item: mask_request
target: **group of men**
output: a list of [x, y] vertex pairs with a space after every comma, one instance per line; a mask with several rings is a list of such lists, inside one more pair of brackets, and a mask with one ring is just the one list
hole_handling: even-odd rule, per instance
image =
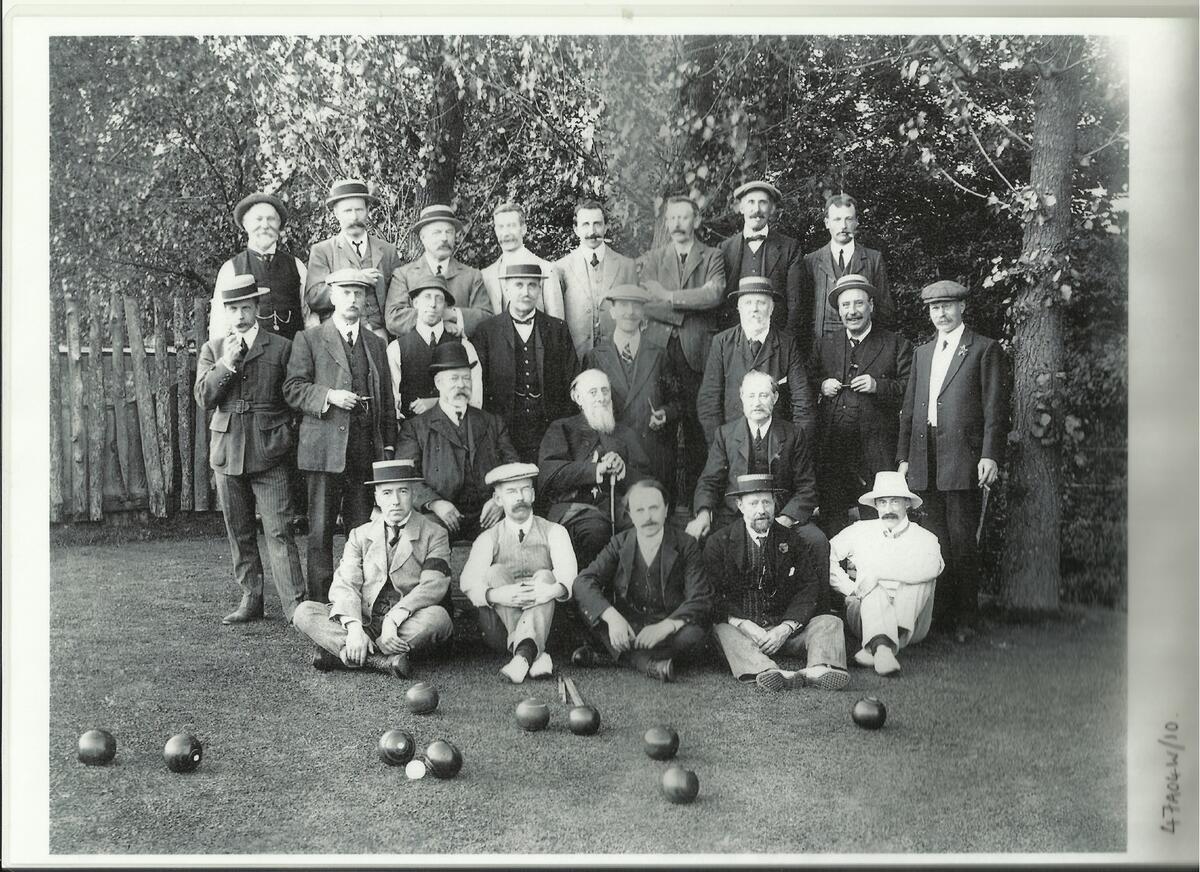
[[[450, 547], [455, 540], [471, 543], [458, 587], [478, 611], [483, 640], [509, 658], [501, 672], [514, 683], [554, 671], [546, 646], [557, 604], [572, 602], [589, 642], [571, 654], [574, 663], [618, 662], [665, 681], [714, 640], [737, 677], [774, 691], [805, 684], [837, 689], [847, 684], [844, 629], [862, 643], [853, 659], [886, 675], [900, 670], [895, 654], [936, 627], [969, 637], [977, 608], [977, 542], [982, 492], [996, 480], [1006, 433], [1003, 360], [999, 345], [962, 325], [968, 289], [955, 282], [935, 282], [920, 292], [938, 334], [918, 350], [886, 327], [895, 312], [881, 254], [856, 243], [857, 203], [841, 194], [825, 204], [829, 242], [810, 254], [770, 225], [783, 196], [770, 182], [748, 182], [734, 192], [744, 229], [713, 249], [698, 240], [700, 209], [687, 197], [668, 197], [662, 214], [670, 241], [633, 261], [609, 247], [603, 206], [587, 199], [574, 209], [579, 247], [552, 264], [525, 249], [526, 215], [510, 202], [493, 210], [500, 257], [481, 272], [454, 259], [464, 225], [447, 205], [427, 206], [414, 226], [424, 254], [402, 264], [393, 245], [367, 232], [375, 198], [362, 180], [336, 181], [326, 201], [341, 230], [312, 247], [307, 266], [278, 246], [288, 209], [271, 194], [251, 194], [233, 212], [248, 245], [221, 268], [195, 389], [196, 401], [212, 411], [210, 456], [242, 597], [225, 624], [263, 617], [263, 569], [255, 532], [258, 515], [285, 617], [316, 644], [318, 669], [368, 666], [407, 676], [410, 655], [446, 640], [452, 631]], [[301, 496], [309, 533], [304, 574], [296, 545]], [[807, 666], [789, 672], [771, 658], [807, 651]], [[335, 570], [333, 539], [338, 519], [349, 538]], [[690, 499], [690, 518], [680, 531], [668, 519]], [[924, 527], [909, 523], [907, 511], [925, 504]]]

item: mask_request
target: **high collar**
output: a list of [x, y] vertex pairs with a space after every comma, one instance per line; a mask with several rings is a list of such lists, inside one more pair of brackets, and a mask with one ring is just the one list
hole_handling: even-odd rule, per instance
[[855, 250], [855, 240], [852, 238], [847, 244], [841, 245], [831, 239], [830, 246], [832, 257], [836, 264], [839, 252], [844, 252], [844, 258], [846, 266], [848, 267], [853, 257]]
[[248, 243], [247, 249], [252, 252], [264, 256], [269, 255], [273, 255], [277, 252], [278, 240], [277, 240], [264, 250], [260, 250]]
[[440, 342], [444, 331], [443, 323], [440, 322], [432, 326], [417, 322], [415, 328], [419, 336], [428, 344]]
[[522, 538], [517, 535], [521, 532], [528, 536], [533, 525], [534, 516], [532, 512], [524, 523], [518, 524], [506, 516], [503, 521], [514, 536], [520, 538]]
[[340, 333], [344, 338], [349, 332], [353, 337], [356, 342], [359, 335], [359, 329], [362, 323], [361, 319], [352, 324], [347, 323], [340, 314], [334, 313], [331, 318], [332, 321]]
[[869, 336], [873, 328], [873, 322], [871, 322], [862, 334], [857, 337], [852, 336], [849, 330], [846, 331], [847, 339], [851, 341], [856, 341], [861, 343], [863, 341]]
[[600, 263], [603, 263], [608, 250], [607, 244], [603, 242], [595, 249], [590, 249], [581, 243], [579, 247], [580, 252], [585, 261], [590, 262], [594, 253]]
[[253, 347], [259, 333], [259, 327], [257, 321], [249, 330], [243, 333], [235, 333], [234, 335], [240, 336], [245, 343], [248, 350]]
[[935, 350], [940, 350], [944, 341], [948, 341], [947, 353], [960, 344], [965, 328], [965, 322], [960, 324], [957, 328], [949, 333], [943, 333], [939, 331], [935, 340], [936, 344]]
[[769, 319], [766, 324], [758, 333], [752, 334], [746, 327], [744, 323], [740, 325], [744, 336], [749, 342], [756, 341], [765, 342], [766, 338], [770, 331], [771, 325]]
[[753, 236], [764, 236], [763, 242], [766, 241], [765, 237], [769, 236], [769, 224], [764, 226], [761, 230], [755, 231], [744, 225], [742, 233], [744, 239]]
[[882, 537], [895, 539], [900, 537], [908, 530], [911, 525], [910, 519], [906, 515], [891, 531], [882, 526], [882, 520], [880, 523], [881, 531]]

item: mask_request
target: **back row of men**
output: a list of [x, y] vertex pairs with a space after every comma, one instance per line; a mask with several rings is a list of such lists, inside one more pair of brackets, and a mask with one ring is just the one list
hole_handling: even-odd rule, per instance
[[[457, 538], [473, 539], [505, 515], [484, 479], [492, 468], [519, 460], [539, 465], [538, 491], [547, 519], [567, 529], [578, 564], [587, 567], [629, 517], [618, 509], [630, 483], [646, 477], [662, 482], [666, 506], [691, 496], [690, 535], [698, 541], [739, 517], [732, 489], [740, 475], [773, 474], [780, 483], [779, 521], [824, 555], [858, 496], [878, 472], [899, 468], [928, 505], [927, 524], [948, 557], [940, 622], [968, 631], [975, 614], [980, 487], [996, 480], [1005, 434], [1004, 372], [999, 345], [964, 328], [965, 287], [940, 281], [921, 292], [939, 339], [917, 350], [876, 321], [892, 311], [879, 253], [854, 245], [855, 203], [837, 196], [826, 207], [831, 244], [801, 259], [795, 241], [769, 230], [780, 193], [765, 181], [737, 189], [746, 230], [713, 250], [694, 238], [700, 212], [690, 199], [670, 198], [663, 213], [672, 241], [632, 262], [606, 246], [603, 208], [588, 200], [575, 209], [580, 248], [552, 265], [523, 249], [524, 217], [508, 203], [496, 210], [496, 232], [505, 254], [482, 274], [452, 259], [461, 222], [443, 205], [426, 208], [416, 226], [426, 253], [410, 264], [397, 265], [394, 246], [365, 233], [372, 198], [363, 182], [337, 182], [327, 201], [343, 230], [313, 247], [308, 268], [275, 247], [287, 208], [269, 195], [251, 195], [234, 209], [250, 246], [223, 266], [217, 282], [212, 338], [202, 351], [195, 396], [213, 415], [211, 457], [244, 600], [226, 622], [237, 623], [262, 615], [261, 570], [254, 534], [255, 509], [263, 516], [274, 577], [301, 576], [289, 526], [292, 496], [306, 496], [309, 522], [307, 598], [326, 603], [333, 576], [333, 527], [339, 513], [348, 531], [371, 520], [371, 463], [392, 458], [417, 460], [416, 508]], [[684, 428], [685, 494], [674, 494], [678, 427]], [[806, 308], [807, 293], [817, 287], [820, 303]], [[799, 337], [817, 339], [806, 356]], [[301, 412], [298, 441], [289, 424]]]

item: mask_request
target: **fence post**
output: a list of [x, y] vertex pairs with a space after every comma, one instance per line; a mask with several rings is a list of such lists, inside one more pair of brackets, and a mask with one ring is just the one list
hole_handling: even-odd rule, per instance
[[180, 511], [190, 511], [194, 510], [192, 440], [192, 409], [194, 401], [191, 394], [190, 363], [187, 335], [184, 329], [185, 312], [182, 300], [176, 296], [173, 312], [173, 335], [176, 359], [177, 409], [177, 424], [180, 466]]
[[[193, 473], [196, 511], [209, 511], [213, 504], [211, 496], [208, 451], [208, 417], [205, 411], [197, 405], [195, 412], [195, 431], [193, 465]], [[205, 299], [197, 298], [193, 301], [193, 334], [197, 351], [197, 368], [200, 353], [207, 338], [207, 308]]]
[[87, 474], [85, 449], [87, 436], [85, 426], [84, 396], [78, 306], [78, 302], [72, 293], [66, 296], [66, 306], [68, 341], [68, 364], [71, 405], [70, 435], [72, 462], [72, 493], [71, 508], [73, 516], [80, 517], [87, 513]]
[[171, 387], [174, 375], [170, 362], [167, 339], [167, 313], [165, 302], [159, 297], [155, 297], [153, 303], [154, 318], [153, 345], [155, 353], [155, 407], [160, 458], [165, 493], [174, 492], [174, 441], [173, 434], [174, 424], [171, 414]]
[[50, 471], [49, 493], [50, 503], [50, 520], [55, 523], [61, 520], [63, 512], [63, 493], [62, 478], [63, 472], [61, 406], [61, 368], [59, 356], [59, 339], [57, 319], [58, 311], [57, 300], [54, 295], [49, 294], [49, 330], [50, 360], [49, 381], [50, 399], [49, 461]]
[[91, 415], [88, 425], [88, 460], [89, 518], [93, 521], [103, 520], [104, 472], [104, 444], [107, 437], [105, 383], [103, 369], [103, 345], [101, 325], [102, 309], [100, 295], [93, 289], [89, 294], [90, 323], [89, 328], [89, 378], [88, 393]]
[[132, 357], [132, 364], [143, 457], [145, 462], [147, 486], [151, 513], [157, 517], [166, 517], [166, 502], [151, 385], [147, 369], [145, 349], [136, 301], [122, 297]]
[[116, 442], [119, 470], [118, 482], [123, 498], [128, 500], [130, 496], [131, 477], [130, 460], [130, 436], [128, 424], [128, 402], [126, 394], [124, 351], [126, 343], [125, 338], [125, 316], [121, 295], [114, 289], [110, 295], [110, 326], [112, 350], [112, 395], [114, 411]]

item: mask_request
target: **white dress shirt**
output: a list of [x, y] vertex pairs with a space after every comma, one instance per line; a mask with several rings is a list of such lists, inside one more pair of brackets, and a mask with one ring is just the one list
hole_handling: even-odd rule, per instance
[[657, 534], [650, 536], [644, 536], [640, 531], [636, 534], [637, 538], [637, 544], [642, 557], [647, 567], [649, 567], [659, 552], [661, 547], [664, 535], [664, 529], [660, 529]]
[[[247, 352], [252, 348], [255, 340], [259, 332], [259, 328], [256, 320], [249, 330], [243, 333], [239, 333], [231, 334], [231, 336], [239, 336], [245, 344]], [[231, 372], [237, 372], [237, 368], [231, 368]]]
[[765, 238], [761, 239], [757, 239], [746, 243], [755, 254], [756, 254], [765, 242], [769, 229], [769, 225], [759, 230], [753, 230], [747, 227], [743, 231], [744, 238], [748, 238], [751, 236], [761, 236]]
[[769, 432], [773, 420], [773, 416], [768, 418], [765, 422], [760, 425], [756, 426], [747, 419], [748, 424], [752, 438], [756, 438], [760, 437], [765, 440]]
[[839, 253], [841, 253], [844, 261], [845, 269], [849, 270], [855, 250], [855, 242], [852, 240], [844, 245], [840, 245], [833, 241], [829, 244], [833, 261], [836, 265], [839, 259]]
[[935, 339], [935, 344], [931, 364], [928, 405], [928, 425], [937, 427], [937, 401], [949, 367], [965, 329], [965, 324], [960, 324], [955, 330], [948, 333], [939, 333]]
[[353, 344], [357, 344], [359, 337], [359, 329], [362, 321], [357, 321], [351, 324], [343, 320], [341, 316], [335, 313], [332, 317], [334, 323], [342, 337]]

